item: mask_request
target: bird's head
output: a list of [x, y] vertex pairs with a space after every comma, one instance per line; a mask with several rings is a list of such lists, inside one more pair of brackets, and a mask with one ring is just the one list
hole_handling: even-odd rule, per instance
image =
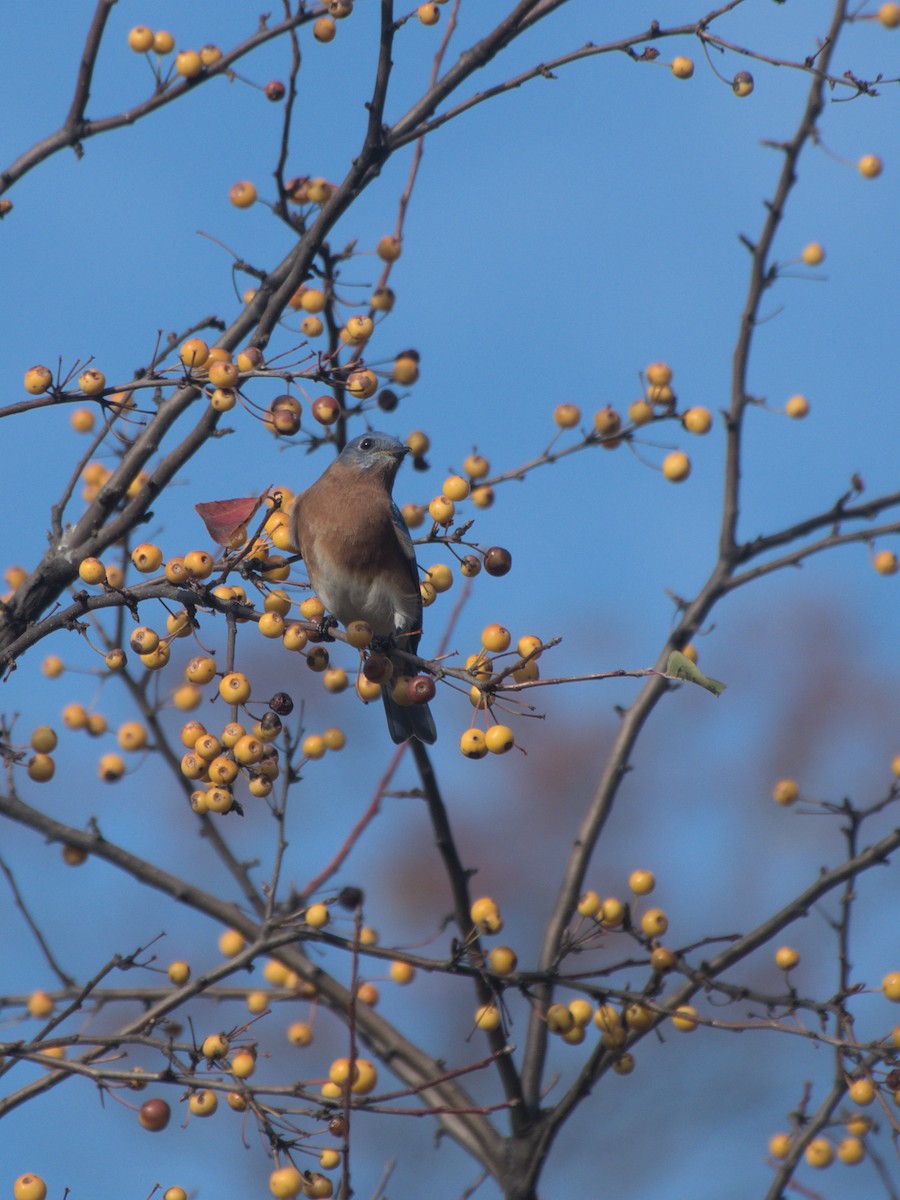
[[372, 432], [358, 436], [346, 444], [337, 461], [342, 465], [365, 471], [374, 471], [384, 473], [393, 481], [400, 464], [409, 452], [409, 447], [394, 437], [384, 433]]

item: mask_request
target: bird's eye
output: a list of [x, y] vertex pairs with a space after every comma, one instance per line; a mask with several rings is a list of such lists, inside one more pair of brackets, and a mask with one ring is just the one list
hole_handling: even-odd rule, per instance
[[364, 450], [368, 450], [372, 448], [374, 444], [372, 438], [364, 438], [360, 443], [360, 449]]

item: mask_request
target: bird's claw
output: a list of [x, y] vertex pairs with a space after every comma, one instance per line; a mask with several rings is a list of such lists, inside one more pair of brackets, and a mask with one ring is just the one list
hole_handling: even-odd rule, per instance
[[324, 641], [332, 642], [335, 640], [330, 631], [338, 626], [339, 623], [335, 617], [328, 615], [321, 618], [317, 625], [317, 635]]

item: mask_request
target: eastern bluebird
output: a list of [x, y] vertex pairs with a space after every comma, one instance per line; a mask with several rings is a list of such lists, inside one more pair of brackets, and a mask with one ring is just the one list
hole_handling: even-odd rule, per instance
[[[344, 625], [359, 619], [368, 622], [376, 636], [393, 639], [401, 649], [416, 654], [422, 627], [422, 606], [414, 547], [406, 525], [391, 495], [396, 474], [409, 448], [391, 435], [372, 432], [351, 440], [318, 480], [294, 500], [291, 515], [291, 537], [306, 566], [310, 582], [328, 611]], [[391, 740], [399, 744], [411, 737], [430, 744], [436, 740], [436, 727], [427, 704], [399, 705], [387, 686], [381, 688]], [[394, 669], [405, 674], [409, 669], [397, 658]]]

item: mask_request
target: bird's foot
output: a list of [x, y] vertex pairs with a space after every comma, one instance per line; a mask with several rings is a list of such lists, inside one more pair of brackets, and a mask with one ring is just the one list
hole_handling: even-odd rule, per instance
[[321, 618], [317, 625], [317, 635], [323, 641], [332, 642], [335, 640], [330, 631], [338, 626], [339, 623], [335, 617], [327, 615]]

